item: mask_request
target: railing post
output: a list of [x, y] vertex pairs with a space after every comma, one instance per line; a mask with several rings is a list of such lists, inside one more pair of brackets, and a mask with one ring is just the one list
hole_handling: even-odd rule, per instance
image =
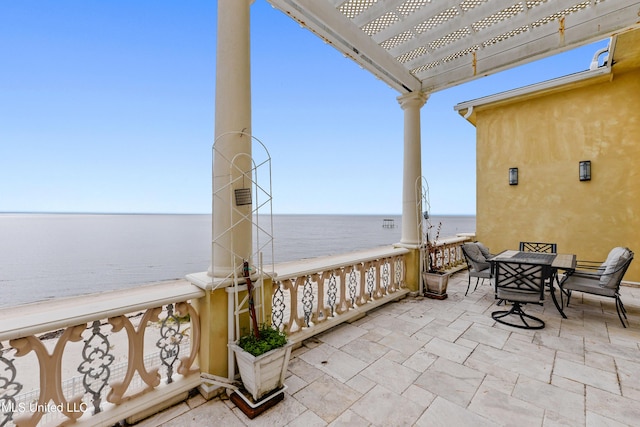
[[262, 318], [264, 322], [269, 324], [273, 324], [272, 316], [273, 304], [273, 296], [275, 291], [274, 287], [277, 285], [270, 276], [264, 274], [263, 281], [264, 293], [263, 291], [264, 300], [262, 301], [264, 317]]
[[[223, 378], [227, 377], [228, 356], [227, 347], [227, 327], [228, 320], [227, 295], [224, 287], [213, 290], [207, 290], [205, 295], [195, 301], [196, 308], [200, 316], [201, 328], [201, 337], [199, 357], [199, 364], [201, 372], [216, 376]], [[207, 399], [211, 399], [221, 392], [220, 388], [203, 383], [199, 388], [200, 393]]]
[[405, 254], [405, 270], [406, 268], [405, 276], [405, 280], [406, 286], [410, 291], [414, 292], [418, 292], [421, 278], [420, 275], [421, 274], [420, 267], [420, 260], [421, 252], [419, 248], [411, 248], [409, 253]]
[[[212, 381], [204, 381], [199, 388], [200, 393], [207, 399], [215, 397], [222, 392], [225, 384], [232, 380], [235, 374], [235, 366], [232, 359], [233, 355], [228, 346], [229, 340], [237, 339], [235, 330], [238, 326], [240, 335], [250, 328], [250, 320], [248, 310], [245, 306], [247, 297], [246, 287], [240, 282], [236, 297], [236, 288], [228, 281], [223, 281], [217, 286], [213, 285], [213, 289], [205, 287], [206, 295], [193, 302], [200, 314], [201, 328], [201, 333], [199, 357], [199, 365], [201, 373], [207, 376]], [[273, 288], [273, 280], [269, 275], [263, 275], [261, 284], [254, 289], [254, 298], [256, 298], [256, 311], [260, 311], [259, 318], [259, 323], [271, 323]], [[234, 310], [238, 310], [238, 325], [234, 324], [235, 314]], [[190, 278], [195, 281], [195, 277]]]

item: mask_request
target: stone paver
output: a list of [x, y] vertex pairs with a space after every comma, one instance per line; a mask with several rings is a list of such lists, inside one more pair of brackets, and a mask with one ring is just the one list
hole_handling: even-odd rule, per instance
[[351, 342], [361, 336], [366, 334], [367, 330], [348, 324], [342, 324], [332, 329], [329, 333], [325, 333], [318, 336], [318, 340], [326, 343], [336, 348], [339, 348]]
[[462, 407], [448, 401], [441, 397], [437, 397], [431, 405], [427, 409], [415, 425], [422, 427], [440, 427], [463, 426], [486, 427], [493, 427], [497, 425], [495, 421], [483, 417]]
[[360, 398], [361, 394], [346, 385], [327, 375], [311, 383], [306, 387], [296, 393], [291, 400], [299, 402], [307, 408], [308, 408], [328, 423], [336, 419], [339, 415], [350, 407], [356, 400]]
[[539, 331], [525, 331], [494, 323], [489, 314], [496, 309], [491, 286], [483, 283], [465, 297], [467, 277], [465, 272], [450, 277], [448, 299], [441, 301], [412, 297], [384, 306], [349, 324], [342, 325], [306, 341], [292, 353], [284, 401], [250, 421], [230, 400], [214, 399], [208, 402], [199, 395], [139, 423], [143, 426], [227, 425], [232, 426], [446, 426], [636, 426], [640, 421], [640, 288], [623, 288], [622, 293], [631, 326], [623, 329], [610, 302], [575, 293], [566, 312], [568, 319], [562, 319], [549, 298], [544, 307], [528, 306], [524, 309], [544, 318], [547, 326]]
[[449, 360], [444, 358], [440, 358], [426, 371], [416, 380], [416, 384], [425, 389], [433, 393], [446, 398], [450, 401], [464, 407], [467, 406], [475, 395], [485, 375], [484, 373]]
[[397, 393], [402, 393], [412, 384], [421, 373], [388, 359], [382, 358], [372, 364], [367, 368], [363, 370], [362, 375], [382, 385]]
[[520, 376], [515, 388], [511, 394], [514, 397], [527, 402], [539, 408], [554, 412], [562, 416], [567, 419], [571, 419], [581, 424], [584, 422], [584, 414], [585, 410], [584, 399], [584, 392], [572, 392], [557, 386], [528, 378], [524, 376]]
[[350, 355], [327, 344], [323, 344], [301, 355], [300, 358], [319, 370], [324, 372], [343, 382], [347, 381], [357, 374], [367, 366], [365, 362]]
[[355, 412], [375, 426], [387, 427], [396, 426], [400, 427], [414, 424], [423, 412], [422, 406], [396, 393], [385, 388], [384, 386], [378, 385], [359, 400], [350, 409]]
[[637, 426], [640, 419], [640, 406], [637, 401], [614, 394], [592, 387], [587, 387], [586, 394], [586, 398], [587, 412], [611, 419], [630, 426]]
[[483, 325], [473, 324], [463, 333], [462, 338], [478, 343], [482, 343], [497, 348], [503, 348], [509, 337], [509, 332], [497, 330]]
[[489, 387], [480, 387], [475, 397], [468, 407], [468, 409], [477, 414], [481, 415], [485, 418], [491, 420], [498, 425], [529, 426], [533, 426], [542, 425], [544, 410], [529, 402], [501, 392]]
[[620, 386], [616, 374], [611, 372], [604, 371], [596, 368], [592, 368], [582, 364], [564, 360], [559, 358], [556, 362], [554, 371], [554, 375], [556, 375], [589, 385], [616, 394], [620, 394]]

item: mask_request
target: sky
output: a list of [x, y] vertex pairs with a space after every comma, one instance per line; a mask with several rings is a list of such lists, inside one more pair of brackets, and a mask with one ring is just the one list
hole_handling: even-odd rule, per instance
[[[211, 213], [211, 176], [215, 105], [216, 1], [122, 0], [99, 1], [91, 0], [23, 0], [0, 2], [0, 182], [0, 212], [183, 213]], [[271, 158], [272, 211], [276, 214], [400, 214], [402, 209], [403, 113], [396, 99], [400, 94], [263, 0], [256, 0], [251, 9], [252, 103], [252, 134], [266, 145]], [[422, 172], [429, 185], [431, 212], [443, 215], [475, 215], [475, 128], [452, 109], [457, 103], [588, 69], [593, 53], [607, 44], [607, 40], [432, 94], [421, 112]]]

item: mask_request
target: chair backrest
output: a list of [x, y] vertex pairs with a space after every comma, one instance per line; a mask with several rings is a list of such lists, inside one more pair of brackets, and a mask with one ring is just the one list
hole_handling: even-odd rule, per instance
[[544, 299], [545, 279], [551, 276], [551, 266], [547, 265], [523, 263], [508, 261], [495, 260], [494, 266], [496, 298], [511, 301], [535, 303], [541, 303]]
[[531, 242], [521, 241], [519, 250], [528, 252], [551, 253], [557, 253], [557, 243], [535, 242]]
[[614, 288], [618, 288], [635, 254], [630, 249], [621, 247], [616, 247], [611, 250], [605, 262], [600, 266], [599, 271], [603, 271], [600, 277], [600, 286], [613, 289]]
[[480, 251], [486, 259], [488, 259], [494, 256], [484, 244], [480, 242], [475, 242], [475, 243], [478, 247]]
[[486, 261], [486, 258], [485, 258], [477, 244], [473, 243], [464, 243], [462, 246], [462, 250], [466, 260], [469, 268], [477, 272], [484, 270], [491, 267], [490, 263]]

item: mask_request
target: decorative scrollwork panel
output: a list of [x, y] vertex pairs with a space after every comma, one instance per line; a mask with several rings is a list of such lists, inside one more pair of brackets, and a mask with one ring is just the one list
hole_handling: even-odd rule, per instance
[[390, 262], [388, 258], [381, 260], [380, 282], [380, 286], [382, 293], [386, 295], [390, 293], [391, 289], [390, 288], [391, 281], [390, 280]]
[[365, 287], [366, 301], [370, 301], [375, 298], [376, 288], [376, 270], [374, 261], [370, 261], [365, 263], [364, 267], [365, 275], [364, 273], [365, 279]]
[[[17, 350], [16, 356], [23, 356], [33, 351], [38, 359], [40, 374], [40, 392], [35, 408], [45, 408], [50, 406], [50, 401], [54, 406], [62, 409], [61, 413], [68, 418], [74, 420], [82, 416], [84, 407], [81, 395], [68, 400], [64, 395], [61, 385], [62, 357], [67, 343], [82, 341], [82, 334], [86, 328], [86, 324], [66, 328], [57, 341], [51, 355], [41, 340], [32, 335], [10, 341], [11, 346]], [[15, 419], [16, 425], [37, 425], [47, 411], [36, 410], [27, 414], [21, 415]]]
[[109, 322], [112, 326], [114, 332], [118, 332], [123, 329], [126, 331], [128, 342], [128, 347], [127, 370], [124, 379], [120, 382], [113, 383], [112, 388], [107, 397], [108, 401], [115, 404], [119, 404], [131, 398], [133, 396], [124, 397], [133, 379], [135, 373], [137, 372], [142, 380], [147, 386], [143, 393], [148, 391], [158, 386], [160, 382], [159, 368], [153, 368], [149, 373], [144, 364], [144, 336], [148, 322], [158, 322], [162, 307], [158, 307], [146, 310], [137, 329], [135, 328], [130, 319], [125, 316], [121, 316], [110, 318]]
[[[148, 309], [140, 313], [116, 316], [109, 319], [98, 319], [62, 329], [10, 340], [8, 348], [5, 342], [0, 342], [0, 406], [7, 410], [0, 418], [0, 426], [67, 425], [86, 420], [97, 414], [117, 409], [105, 402], [117, 405], [136, 398], [159, 385], [161, 377], [171, 383], [191, 375], [199, 376], [199, 370], [194, 364], [198, 356], [201, 329], [197, 310], [188, 302], [179, 302], [167, 306]], [[148, 346], [146, 355], [144, 349], [145, 338]], [[159, 313], [165, 314], [160, 321]]]
[[91, 331], [91, 335], [85, 342], [82, 352], [82, 357], [83, 361], [78, 368], [78, 372], [83, 375], [82, 380], [83, 386], [86, 392], [92, 397], [93, 409], [94, 414], [101, 412], [102, 394], [107, 386], [111, 376], [111, 366], [114, 361], [114, 357], [111, 353], [110, 344], [106, 335], [101, 332], [101, 326], [100, 321], [95, 320], [92, 324]]
[[[192, 368], [197, 359], [200, 347], [201, 327], [199, 315], [193, 306], [188, 302], [181, 302], [176, 305], [176, 310], [179, 315], [183, 317], [188, 315], [189, 319], [190, 340], [191, 346], [189, 356], [180, 357], [180, 365], [177, 371], [179, 375], [188, 376], [200, 373], [198, 368]], [[185, 332], [183, 329], [183, 335]]]
[[372, 259], [316, 272], [274, 281], [272, 293], [272, 320], [274, 325], [290, 335], [321, 324], [331, 319], [337, 318], [355, 309], [359, 310], [371, 303], [385, 298], [405, 286], [405, 264], [404, 254]]
[[180, 350], [180, 346], [184, 338], [184, 334], [180, 330], [180, 318], [174, 313], [173, 304], [169, 304], [167, 310], [167, 316], [161, 321], [160, 336], [156, 344], [160, 351], [160, 360], [167, 370], [167, 383], [173, 383], [173, 373], [174, 365], [178, 360]]
[[335, 317], [337, 310], [337, 298], [339, 290], [338, 286], [338, 282], [340, 275], [336, 276], [336, 270], [329, 272], [327, 280], [328, 284], [327, 289], [327, 300], [326, 298], [328, 309], [328, 317]]
[[304, 327], [308, 327], [312, 326], [312, 321], [314, 302], [314, 288], [311, 276], [303, 277], [303, 282], [302, 289], [303, 287], [302, 298], [302, 316], [304, 320]]
[[359, 274], [358, 270], [356, 266], [348, 266], [348, 276], [349, 298], [349, 306], [354, 309], [357, 305], [358, 288], [359, 278]]
[[4, 426], [13, 420], [13, 416], [17, 407], [17, 403], [15, 397], [19, 394], [23, 387], [23, 385], [16, 381], [17, 371], [12, 359], [4, 356], [6, 351], [0, 342], [0, 387], [3, 391], [0, 395], [0, 407], [4, 408], [0, 417], [0, 426]]
[[278, 281], [273, 281], [272, 306], [272, 315], [271, 320], [273, 326], [280, 330], [283, 330], [285, 326], [284, 324], [285, 318], [286, 303], [284, 289], [282, 283]]

